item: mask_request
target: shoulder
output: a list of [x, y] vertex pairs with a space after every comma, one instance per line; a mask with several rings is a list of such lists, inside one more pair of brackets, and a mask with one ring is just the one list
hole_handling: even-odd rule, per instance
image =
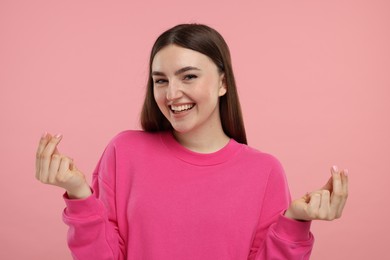
[[126, 144], [125, 145], [130, 143], [133, 145], [135, 145], [139, 143], [144, 144], [151, 142], [155, 142], [155, 141], [159, 140], [159, 133], [153, 133], [147, 132], [140, 130], [125, 130], [121, 132], [120, 132], [114, 136], [111, 140], [109, 144], [115, 146], [120, 146], [124, 144]]
[[242, 156], [243, 156], [249, 160], [252, 160], [264, 165], [268, 165], [272, 167], [281, 167], [281, 163], [279, 159], [275, 156], [274, 155], [257, 149], [247, 145], [242, 145], [243, 147], [242, 152]]
[[147, 154], [159, 152], [162, 150], [161, 132], [147, 132], [140, 130], [126, 130], [121, 132], [114, 136], [108, 144], [105, 150], [109, 150], [117, 154], [132, 154], [134, 155], [142, 153]]
[[265, 174], [267, 181], [267, 185], [270, 185], [274, 187], [283, 187], [287, 188], [287, 179], [284, 168], [281, 162], [277, 157], [272, 154], [261, 151], [252, 147], [246, 146], [245, 150], [246, 156], [252, 158], [252, 161], [255, 161], [255, 166], [259, 169]]
[[270, 177], [279, 179], [284, 181], [285, 177], [285, 171], [283, 166], [280, 160], [274, 155], [257, 149], [247, 145], [242, 145], [243, 147], [240, 153], [239, 158], [237, 158], [238, 162], [241, 166], [249, 171], [256, 171], [256, 173], [261, 175], [267, 179]]
[[103, 160], [128, 161], [132, 158], [132, 160], [136, 160], [141, 157], [145, 157], [154, 156], [161, 151], [161, 136], [160, 132], [152, 133], [147, 132], [139, 130], [125, 130], [115, 135], [108, 143], [105, 148], [102, 156]]

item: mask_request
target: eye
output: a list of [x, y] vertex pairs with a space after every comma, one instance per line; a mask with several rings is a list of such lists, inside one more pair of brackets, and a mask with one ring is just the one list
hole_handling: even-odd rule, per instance
[[197, 78], [197, 76], [193, 74], [189, 74], [184, 76], [184, 80], [191, 80]]
[[158, 78], [160, 79], [155, 79], [154, 82], [156, 84], [163, 84], [169, 81], [165, 80], [167, 79]]

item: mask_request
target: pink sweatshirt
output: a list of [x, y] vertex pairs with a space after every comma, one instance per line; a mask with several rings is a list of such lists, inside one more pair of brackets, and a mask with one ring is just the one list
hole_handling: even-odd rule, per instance
[[81, 200], [70, 200], [64, 195], [66, 206], [62, 217], [69, 227], [68, 243], [74, 259], [188, 260], [290, 259], [309, 259], [314, 240], [310, 230], [310, 222], [300, 222], [286, 218], [281, 214], [290, 204], [290, 195], [282, 166], [273, 156], [261, 152], [232, 140], [223, 148], [215, 153], [207, 154], [196, 153], [186, 149], [175, 140], [170, 132], [156, 133], [147, 133], [140, 131], [125, 131], [116, 136], [106, 148], [93, 174], [92, 196]]

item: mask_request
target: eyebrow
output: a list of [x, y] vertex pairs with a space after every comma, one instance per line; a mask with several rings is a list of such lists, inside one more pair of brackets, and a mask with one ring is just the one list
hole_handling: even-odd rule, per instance
[[[184, 67], [178, 70], [173, 74], [178, 75], [191, 70], [196, 70], [200, 71], [200, 69], [196, 67], [190, 66], [186, 66], [188, 67]], [[151, 72], [152, 76], [164, 76], [166, 75], [162, 72], [156, 71]]]

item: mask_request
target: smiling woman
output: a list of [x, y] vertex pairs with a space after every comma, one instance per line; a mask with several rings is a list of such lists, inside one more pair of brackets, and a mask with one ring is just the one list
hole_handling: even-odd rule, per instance
[[219, 106], [219, 98], [226, 93], [226, 86], [224, 82], [224, 74], [218, 71], [217, 66], [204, 54], [172, 44], [162, 49], [155, 55], [152, 65], [152, 72], [154, 84], [153, 91], [156, 102], [160, 110], [173, 128], [176, 138], [187, 148], [194, 151], [205, 152], [213, 152], [219, 150], [228, 143], [229, 138], [223, 131], [220, 117]]
[[[155, 57], [163, 48], [172, 45], [186, 49], [188, 53], [195, 52], [199, 55], [203, 54], [210, 61], [215, 65], [219, 73], [223, 75], [223, 83], [227, 90], [226, 94], [219, 98], [219, 108], [223, 132], [240, 143], [247, 144], [247, 142], [236, 85], [234, 74], [232, 68], [230, 53], [228, 46], [222, 36], [216, 31], [208, 26], [183, 24], [174, 27], [160, 35], [156, 41], [152, 49], [149, 62], [150, 76], [153, 72], [152, 67]], [[153, 91], [154, 85], [153, 78], [149, 77], [147, 86], [147, 90], [141, 117], [141, 124], [144, 130], [151, 132], [157, 131], [172, 130], [172, 126], [157, 107]], [[189, 65], [183, 65], [182, 69]]]
[[348, 193], [348, 172], [332, 166], [330, 179], [324, 187], [291, 202], [290, 195], [283, 168], [276, 158], [248, 146], [228, 48], [220, 34], [208, 26], [195, 24], [182, 24], [164, 32], [155, 42], [150, 59], [150, 72], [141, 119], [143, 131], [125, 131], [114, 137], [105, 150], [93, 174], [93, 179], [91, 187], [70, 158], [60, 153], [57, 147], [62, 138], [61, 135], [52, 136], [46, 133], [41, 138], [37, 153], [36, 168], [36, 178], [44, 183], [55, 185], [65, 189], [64, 198], [67, 206], [62, 218], [69, 227], [68, 244], [75, 259], [146, 259], [150, 260], [179, 259], [257, 259], [309, 259], [314, 241], [310, 228], [311, 220], [319, 219], [332, 220], [341, 217]]

